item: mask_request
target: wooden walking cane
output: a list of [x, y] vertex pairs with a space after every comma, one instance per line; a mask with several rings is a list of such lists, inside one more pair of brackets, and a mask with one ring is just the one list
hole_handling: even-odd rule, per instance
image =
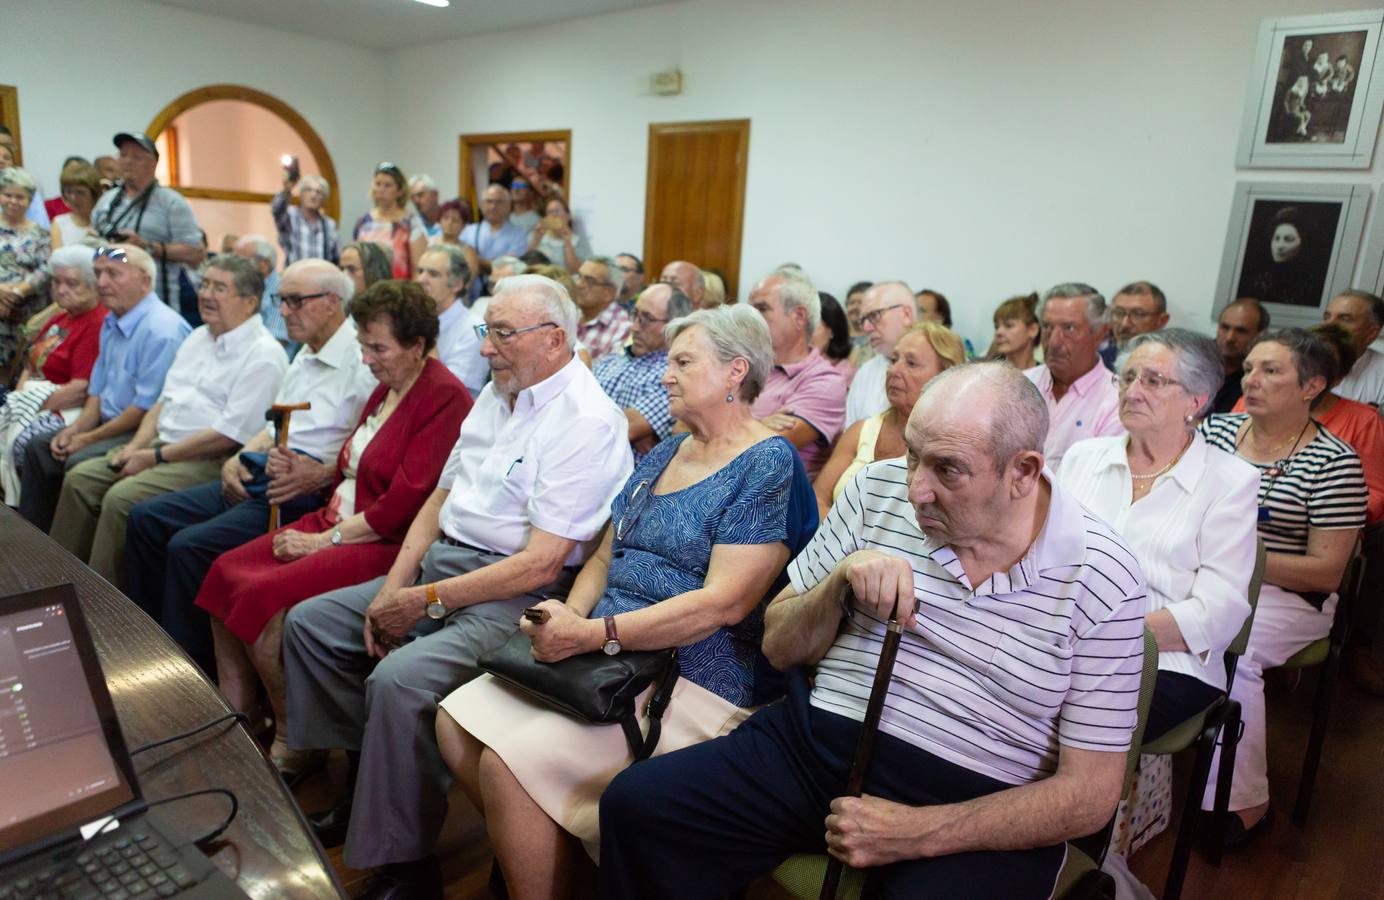
[[[276, 437], [275, 446], [282, 449], [287, 449], [288, 430], [291, 416], [294, 411], [311, 409], [311, 403], [301, 403], [299, 404], [274, 404], [265, 414], [266, 419], [272, 423], [276, 430]], [[279, 504], [271, 502], [269, 508], [268, 530], [272, 532], [279, 527]]]
[[[863, 793], [863, 783], [872, 759], [873, 748], [903, 629], [899, 621], [899, 602], [896, 598], [888, 623], [859, 739], [848, 779], [845, 796], [858, 797]], [[844, 863], [834, 855], [830, 857], [818, 900], [835, 900]]]

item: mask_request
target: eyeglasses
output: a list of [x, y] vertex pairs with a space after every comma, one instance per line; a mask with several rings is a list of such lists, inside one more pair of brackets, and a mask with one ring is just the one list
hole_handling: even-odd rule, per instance
[[506, 344], [518, 335], [550, 327], [554, 328], [558, 327], [556, 323], [546, 322], [517, 329], [509, 329], [493, 328], [487, 324], [478, 324], [473, 327], [479, 340], [483, 340], [488, 336], [495, 342], [499, 344]]
[[121, 263], [129, 263], [129, 257], [125, 249], [117, 247], [114, 248], [110, 247], [102, 246], [94, 253], [94, 259], [106, 258]]
[[873, 326], [877, 325], [883, 315], [893, 309], [902, 308], [904, 304], [893, 304], [860, 316], [860, 322], [862, 327], [867, 324]]
[[1121, 390], [1127, 390], [1137, 381], [1146, 389], [1152, 391], [1159, 391], [1170, 385], [1180, 385], [1179, 381], [1149, 369], [1140, 370], [1126, 369], [1118, 376], [1118, 382]]
[[319, 292], [311, 294], [289, 294], [275, 293], [270, 296], [276, 305], [286, 305], [290, 311], [297, 312], [306, 301], [317, 298], [331, 295], [331, 292]]
[[665, 323], [669, 321], [668, 317], [660, 318], [654, 317], [642, 311], [637, 311], [635, 315], [636, 323], [641, 326], [647, 326], [659, 323]]
[[608, 283], [603, 280], [591, 277], [578, 272], [572, 275], [572, 279], [575, 284], [581, 286], [606, 287], [611, 287]]
[[1112, 307], [1109, 311], [1109, 316], [1112, 321], [1121, 321], [1127, 319], [1137, 323], [1141, 323], [1148, 320], [1155, 314], [1152, 310]]
[[648, 480], [641, 480], [636, 486], [630, 497], [629, 501], [616, 524], [616, 540], [623, 541], [627, 533], [632, 530], [647, 504], [647, 500], [651, 493]]

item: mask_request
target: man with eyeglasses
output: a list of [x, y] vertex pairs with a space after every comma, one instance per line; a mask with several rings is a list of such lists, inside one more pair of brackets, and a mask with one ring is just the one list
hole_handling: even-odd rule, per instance
[[414, 279], [435, 302], [439, 320], [439, 332], [436, 344], [436, 352], [439, 359], [465, 386], [473, 399], [479, 394], [489, 377], [489, 366], [479, 352], [480, 344], [474, 327], [482, 322], [460, 298], [466, 289], [470, 273], [464, 255], [458, 248], [445, 245], [434, 245], [418, 261]]
[[655, 444], [672, 434], [674, 421], [669, 411], [669, 397], [663, 379], [667, 365], [667, 345], [664, 330], [670, 321], [688, 315], [693, 311], [690, 299], [673, 285], [659, 283], [644, 290], [636, 302], [629, 344], [596, 360], [593, 373], [604, 391], [624, 412], [629, 424], [629, 437], [636, 465]]
[[632, 254], [622, 253], [615, 257], [616, 263], [623, 277], [623, 281], [618, 299], [620, 303], [629, 308], [633, 307], [635, 299], [645, 287], [644, 267], [642, 261]]
[[522, 610], [553, 594], [564, 597], [607, 521], [610, 503], [632, 470], [627, 421], [573, 351], [579, 312], [560, 284], [538, 275], [520, 275], [504, 280], [477, 330], [493, 375], [466, 419], [438, 487], [416, 516], [389, 575], [307, 600], [289, 611], [282, 630], [290, 749], [348, 749], [353, 783], [332, 808], [308, 818], [325, 847], [345, 842], [344, 860], [353, 868], [381, 867], [363, 896], [441, 897], [441, 874], [432, 849], [446, 815], [450, 775], [438, 750], [433, 725], [439, 698], [479, 674], [477, 660], [515, 632]]
[[65, 472], [85, 460], [98, 457], [127, 440], [162, 393], [165, 377], [178, 349], [192, 329], [178, 313], [166, 306], [152, 289], [157, 266], [148, 253], [132, 245], [115, 245], [98, 249], [93, 262], [98, 294], [108, 311], [99, 336], [100, 349], [87, 390], [87, 398], [77, 419], [59, 431], [36, 435], [25, 450], [19, 513], [40, 529], [49, 531]]
[[277, 449], [273, 429], [262, 426], [220, 469], [220, 479], [140, 502], [129, 513], [125, 553], [129, 595], [174, 638], [195, 661], [211, 673], [211, 636], [206, 614], [193, 605], [198, 589], [217, 556], [267, 532], [269, 503], [280, 505], [280, 521], [287, 524], [320, 506], [334, 478], [336, 455], [355, 426], [366, 401], [378, 383], [363, 362], [354, 323], [342, 309], [355, 291], [351, 279], [331, 263], [311, 258], [294, 263], [282, 272], [281, 293], [276, 297], [289, 337], [303, 345], [289, 366], [272, 403], [286, 405], [309, 403], [311, 408], [294, 412], [289, 421], [286, 450]]
[[618, 302], [618, 293], [624, 280], [614, 260], [603, 256], [593, 256], [583, 262], [573, 279], [576, 289], [574, 299], [581, 312], [581, 323], [578, 327], [578, 340], [590, 352], [593, 362], [608, 354], [620, 351], [630, 331], [631, 324], [630, 315]]
[[193, 330], [177, 351], [157, 401], [145, 414], [129, 442], [73, 467], [64, 479], [51, 531], [52, 537], [117, 588], [126, 589], [126, 521], [132, 507], [142, 500], [176, 491], [216, 478], [225, 460], [263, 428], [264, 410], [270, 405], [289, 363], [283, 349], [263, 324], [259, 315], [263, 278], [252, 262], [235, 255], [213, 257], [199, 286], [199, 314], [204, 324]]
[[1148, 281], [1136, 281], [1119, 289], [1112, 299], [1108, 315], [1113, 341], [1103, 346], [1100, 355], [1104, 365], [1113, 370], [1116, 356], [1135, 336], [1160, 330], [1166, 326], [1169, 320], [1165, 295], [1160, 288]]
[[[482, 222], [467, 225], [460, 234], [459, 241], [474, 248], [478, 257], [479, 276], [490, 273], [493, 260], [503, 256], [522, 257], [528, 250], [528, 238], [523, 229], [509, 221], [513, 203], [509, 191], [503, 184], [490, 184], [482, 195]], [[483, 279], [478, 277], [473, 280], [469, 295], [473, 300], [481, 295]]]
[[1088, 284], [1074, 282], [1056, 285], [1044, 294], [1038, 313], [1044, 363], [1026, 370], [1024, 374], [1036, 385], [1048, 406], [1050, 421], [1044, 451], [1047, 464], [1055, 470], [1068, 447], [1080, 440], [1092, 437], [1123, 435], [1125, 431], [1119, 419], [1119, 393], [1115, 375], [1101, 361], [1099, 346], [1108, 333], [1104, 296]]
[[860, 327], [875, 355], [859, 367], [851, 383], [846, 402], [845, 429], [861, 420], [880, 413], [889, 407], [885, 384], [890, 355], [896, 342], [915, 321], [917, 309], [911, 289], [903, 282], [879, 282], [866, 289], [858, 307]]

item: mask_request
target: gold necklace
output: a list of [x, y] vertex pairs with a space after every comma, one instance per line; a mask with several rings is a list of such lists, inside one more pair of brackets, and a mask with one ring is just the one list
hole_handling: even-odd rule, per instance
[[1151, 482], [1169, 471], [1178, 463], [1190, 446], [1193, 441], [1194, 437], [1189, 437], [1187, 442], [1179, 453], [1163, 468], [1157, 472], [1149, 475], [1136, 475], [1131, 471], [1131, 479], [1135, 481]]

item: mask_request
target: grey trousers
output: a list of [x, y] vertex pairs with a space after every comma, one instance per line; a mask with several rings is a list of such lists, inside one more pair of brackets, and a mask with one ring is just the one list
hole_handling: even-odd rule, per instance
[[[566, 596], [577, 573], [571, 568], [556, 583], [509, 600], [482, 603], [455, 610], [440, 622], [425, 618], [412, 630], [405, 644], [378, 661], [366, 655], [363, 639], [364, 613], [384, 582], [384, 578], [319, 595], [289, 610], [282, 635], [287, 697], [287, 742], [292, 749], [342, 748], [361, 751], [361, 760], [344, 854], [348, 866], [359, 869], [419, 859], [431, 853], [447, 814], [447, 793], [453, 780], [437, 748], [434, 726], [438, 702], [455, 688], [478, 675], [477, 658], [505, 641], [516, 629], [522, 610], [549, 595]], [[436, 542], [425, 556], [419, 583], [429, 583], [462, 574], [502, 560], [502, 556]]]

